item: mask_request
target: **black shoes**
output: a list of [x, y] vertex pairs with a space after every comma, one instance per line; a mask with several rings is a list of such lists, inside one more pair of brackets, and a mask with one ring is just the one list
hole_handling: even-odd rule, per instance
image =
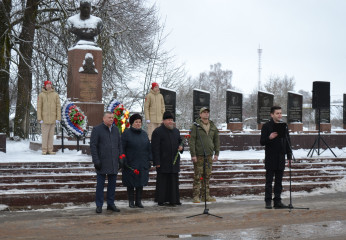
[[271, 202], [266, 202], [265, 207], [267, 209], [272, 209], [272, 205]]
[[281, 202], [277, 202], [279, 203], [274, 203], [274, 208], [277, 209], [282, 209], [287, 208], [289, 207]]
[[114, 205], [108, 205], [107, 208], [107, 210], [110, 210], [114, 212], [120, 212], [120, 209], [116, 208], [116, 206]]
[[102, 213], [102, 207], [101, 206], [96, 208], [96, 213], [99, 213], [97, 214]]
[[131, 208], [135, 208], [134, 201], [129, 201], [129, 207]]
[[144, 208], [144, 207], [141, 202], [141, 201], [137, 202], [134, 204], [139, 208]]

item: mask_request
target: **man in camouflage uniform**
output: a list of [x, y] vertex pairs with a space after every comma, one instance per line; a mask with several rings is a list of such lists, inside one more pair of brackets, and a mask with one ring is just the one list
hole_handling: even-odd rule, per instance
[[[203, 106], [200, 110], [200, 118], [195, 120], [198, 126], [194, 125], [191, 127], [190, 150], [191, 158], [193, 162], [194, 166], [193, 198], [193, 203], [198, 203], [202, 200], [203, 202], [205, 196], [204, 189], [206, 189], [206, 201], [212, 202], [216, 201], [215, 198], [211, 197], [209, 191], [209, 182], [211, 175], [212, 165], [213, 161], [217, 161], [218, 159], [220, 149], [220, 145], [218, 129], [213, 122], [209, 120], [209, 114], [210, 110]], [[206, 166], [206, 174], [205, 179], [203, 179], [203, 173], [204, 153], [202, 145], [199, 136], [201, 137], [206, 154], [207, 161]], [[204, 186], [204, 180], [206, 184], [206, 188]], [[201, 193], [202, 198], [199, 197]]]

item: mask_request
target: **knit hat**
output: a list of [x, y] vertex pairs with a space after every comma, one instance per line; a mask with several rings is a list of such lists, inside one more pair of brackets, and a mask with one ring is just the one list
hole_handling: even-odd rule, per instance
[[154, 89], [154, 87], [159, 86], [158, 83], [154, 82], [152, 84], [152, 89]]
[[136, 113], [137, 114], [133, 114], [129, 119], [130, 125], [131, 125], [136, 121], [134, 120], [140, 119], [142, 122], [142, 116]]
[[167, 111], [165, 112], [164, 112], [163, 116], [163, 120], [170, 119], [174, 119], [173, 114], [172, 116], [171, 112]]
[[45, 88], [47, 84], [48, 84], [52, 85], [51, 81], [48, 80], [44, 82], [44, 86]]

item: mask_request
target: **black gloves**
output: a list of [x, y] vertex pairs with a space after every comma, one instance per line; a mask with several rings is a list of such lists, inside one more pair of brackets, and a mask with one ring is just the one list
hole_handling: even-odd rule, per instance
[[95, 161], [94, 166], [97, 171], [100, 171], [102, 166], [100, 161], [96, 162]]

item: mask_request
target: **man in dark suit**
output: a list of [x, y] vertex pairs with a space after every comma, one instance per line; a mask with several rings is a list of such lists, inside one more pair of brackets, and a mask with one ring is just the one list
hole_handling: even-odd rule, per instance
[[122, 153], [122, 149], [119, 131], [117, 127], [113, 125], [114, 118], [113, 113], [109, 112], [105, 112], [103, 118], [103, 123], [93, 128], [91, 135], [90, 147], [92, 158], [97, 175], [96, 198], [96, 213], [101, 213], [104, 200], [104, 187], [106, 176], [108, 177], [107, 196], [107, 209], [116, 212], [120, 212], [120, 210], [116, 207], [114, 203], [115, 199], [115, 192], [117, 173], [118, 173], [119, 157]]
[[275, 175], [274, 192], [274, 208], [286, 208], [288, 207], [281, 202], [282, 180], [285, 167], [285, 156], [287, 153], [287, 158], [289, 161], [289, 165], [292, 158], [292, 153], [290, 147], [290, 140], [287, 125], [285, 130], [283, 136], [279, 136], [278, 132], [275, 131], [276, 127], [275, 124], [280, 124], [282, 117], [282, 112], [281, 107], [277, 106], [273, 106], [271, 109], [271, 117], [270, 121], [264, 124], [261, 131], [261, 136], [260, 143], [265, 146], [265, 165], [266, 173], [265, 196], [265, 208], [270, 209], [272, 208], [272, 186], [273, 178]]
[[151, 142], [153, 159], [154, 164], [156, 167], [157, 174], [156, 185], [156, 200], [160, 206], [165, 205], [163, 204], [168, 203], [173, 206], [177, 205], [181, 205], [180, 201], [179, 190], [179, 181], [180, 161], [180, 157], [178, 151], [181, 153], [183, 152], [182, 140], [178, 129], [174, 127], [173, 116], [170, 112], [166, 111], [163, 115], [163, 122], [160, 127], [156, 128], [153, 133]]

